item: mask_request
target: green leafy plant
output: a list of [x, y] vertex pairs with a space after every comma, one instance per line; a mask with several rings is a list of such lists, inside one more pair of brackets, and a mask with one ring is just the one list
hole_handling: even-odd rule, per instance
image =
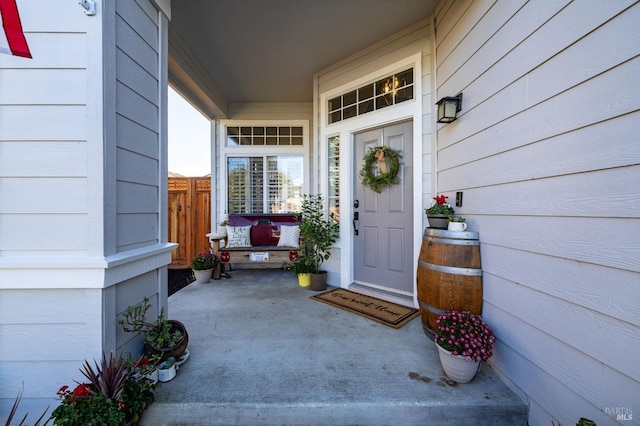
[[436, 202], [430, 207], [424, 210], [427, 215], [446, 215], [450, 216], [454, 214], [454, 210], [446, 201], [448, 197], [443, 195], [440, 195], [432, 198]]
[[194, 270], [202, 270], [213, 269], [217, 265], [218, 261], [217, 257], [213, 254], [209, 252], [204, 252], [206, 253], [201, 253], [191, 260], [191, 268]]
[[142, 376], [135, 376], [131, 361], [118, 360], [111, 354], [108, 360], [104, 353], [100, 365], [95, 361], [95, 370], [86, 360], [80, 370], [87, 379], [89, 383], [80, 383], [72, 390], [66, 385], [61, 387], [57, 393], [62, 403], [51, 413], [56, 425], [78, 426], [91, 425], [117, 425], [133, 423], [139, 419], [140, 415], [153, 401], [153, 392], [158, 386]]
[[296, 274], [304, 274], [313, 272], [315, 267], [315, 263], [314, 258], [303, 255], [299, 255], [297, 259], [291, 264], [287, 265], [286, 269]]
[[219, 224], [221, 226], [225, 226], [229, 225], [229, 223], [228, 219], [226, 219], [222, 220]]
[[145, 297], [142, 304], [129, 306], [123, 313], [124, 318], [118, 321], [125, 332], [145, 333], [146, 342], [153, 347], [160, 348], [174, 347], [180, 342], [183, 337], [183, 333], [179, 330], [175, 329], [172, 324], [165, 319], [164, 313], [164, 309], [161, 310], [156, 323], [151, 323], [146, 320], [146, 315], [151, 306], [149, 303], [149, 299]]
[[[379, 146], [370, 148], [364, 158], [362, 167], [359, 173], [361, 179], [361, 183], [377, 193], [381, 193], [384, 188], [401, 182], [398, 174], [400, 167], [400, 160], [403, 156], [400, 152], [385, 146]], [[374, 164], [376, 164], [376, 171], [374, 174]]]
[[330, 258], [331, 254], [330, 250], [332, 246], [337, 240], [339, 233], [339, 225], [333, 213], [330, 213], [327, 218], [324, 209], [324, 201], [322, 195], [318, 195], [304, 194], [301, 212], [297, 217], [300, 222], [301, 252], [295, 264], [299, 263], [300, 268], [311, 269], [309, 273], [318, 273], [321, 264]]
[[492, 330], [484, 322], [480, 316], [467, 311], [448, 311], [444, 314], [439, 316], [436, 321], [437, 327], [435, 343], [449, 351], [454, 355], [459, 355], [464, 357], [469, 361], [484, 361], [488, 359], [492, 356], [493, 345], [496, 339]]
[[448, 222], [458, 222], [462, 223], [466, 222], [466, 219], [464, 217], [460, 216], [449, 216], [448, 220], [450, 221]]

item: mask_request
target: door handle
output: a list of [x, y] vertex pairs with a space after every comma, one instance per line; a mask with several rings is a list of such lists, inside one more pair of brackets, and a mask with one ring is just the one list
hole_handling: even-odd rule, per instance
[[359, 221], [359, 214], [358, 212], [354, 212], [353, 219], [353, 223], [354, 235], [358, 236], [357, 235], [359, 234], [357, 224], [358, 219]]

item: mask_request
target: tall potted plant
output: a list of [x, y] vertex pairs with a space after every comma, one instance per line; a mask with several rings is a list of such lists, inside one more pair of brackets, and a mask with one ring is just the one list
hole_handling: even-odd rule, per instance
[[296, 263], [303, 262], [309, 267], [311, 275], [311, 280], [310, 289], [317, 291], [326, 289], [327, 285], [327, 273], [319, 269], [322, 263], [330, 258], [332, 245], [336, 242], [339, 234], [339, 225], [333, 212], [327, 216], [324, 209], [324, 201], [322, 195], [304, 194], [301, 212], [298, 218], [300, 222], [300, 236], [302, 240], [301, 252]]

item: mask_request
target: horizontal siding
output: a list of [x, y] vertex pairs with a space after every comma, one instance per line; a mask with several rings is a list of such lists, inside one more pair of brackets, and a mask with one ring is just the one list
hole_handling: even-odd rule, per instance
[[82, 251], [88, 248], [88, 217], [84, 214], [20, 214], [2, 214], [2, 220], [0, 220], [0, 250], [9, 252], [13, 251], [34, 252], [50, 251], [59, 255], [66, 251]]
[[153, 7], [147, 1], [120, 1], [116, 2], [116, 115], [117, 140], [115, 185], [116, 209], [116, 251], [120, 252], [154, 244], [159, 241], [159, 160], [160, 156], [159, 133], [160, 126], [159, 99], [159, 34], [157, 15], [152, 13]]
[[640, 33], [635, 29], [640, 19], [640, 4], [636, 1], [488, 1], [462, 2], [443, 1], [436, 12], [437, 88], [439, 97], [464, 92], [461, 114], [456, 122], [438, 127], [438, 192], [451, 196], [463, 190], [463, 205], [455, 212], [466, 217], [471, 230], [480, 232], [484, 278], [484, 315], [494, 328], [499, 340], [492, 364], [530, 402], [530, 424], [574, 424], [581, 416], [593, 419], [598, 424], [612, 424], [615, 420], [604, 413], [604, 407], [634, 407], [640, 388], [640, 368], [628, 354], [639, 351], [640, 315], [634, 304], [640, 297], [639, 221], [640, 197], [636, 183], [640, 180], [640, 79]]
[[87, 176], [86, 149], [86, 143], [74, 141], [70, 142], [60, 142], [39, 141], [35, 142], [23, 141], [0, 141], [0, 169], [3, 177], [31, 177], [35, 176], [58, 177], [83, 177]]
[[[55, 179], [45, 178], [0, 178], [0, 191], [3, 201], [0, 205], [0, 214], [6, 213], [19, 214], [44, 214], [48, 213], [57, 214], [69, 213], [74, 214], [87, 212], [87, 191], [85, 178], [59, 178]], [[29, 197], [24, 196], [29, 193]]]

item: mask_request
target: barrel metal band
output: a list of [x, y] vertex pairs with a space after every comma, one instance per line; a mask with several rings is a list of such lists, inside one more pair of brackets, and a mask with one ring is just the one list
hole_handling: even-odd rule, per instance
[[426, 304], [420, 300], [419, 301], [419, 306], [428, 311], [439, 316], [440, 315], [444, 314], [446, 311]]
[[481, 245], [479, 244], [481, 243], [477, 240], [476, 240], [446, 239], [432, 237], [428, 237], [427, 241], [432, 241], [438, 243], [452, 245], [477, 246]]
[[482, 270], [474, 268], [466, 268], [447, 266], [431, 264], [420, 259], [418, 260], [419, 266], [423, 267], [437, 272], [446, 273], [457, 275], [474, 276], [482, 276]]

